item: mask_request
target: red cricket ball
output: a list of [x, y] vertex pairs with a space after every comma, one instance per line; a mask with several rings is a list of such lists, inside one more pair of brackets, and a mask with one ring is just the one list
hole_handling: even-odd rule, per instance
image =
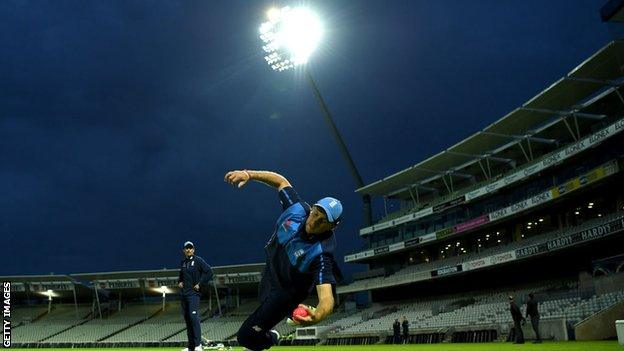
[[308, 316], [308, 313], [306, 309], [302, 307], [298, 307], [294, 309], [292, 313], [292, 319], [296, 321], [298, 319], [294, 318], [297, 316], [300, 317], [304, 317]]

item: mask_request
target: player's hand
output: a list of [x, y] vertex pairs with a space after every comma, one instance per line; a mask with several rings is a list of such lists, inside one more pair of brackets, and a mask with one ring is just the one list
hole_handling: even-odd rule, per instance
[[235, 185], [239, 188], [241, 188], [246, 185], [246, 184], [250, 179], [250, 174], [246, 171], [234, 170], [236, 171], [231, 171], [225, 174], [224, 181], [230, 184]]
[[178, 288], [183, 288], [184, 285], [183, 282], [179, 282], [178, 286], [180, 287]]
[[195, 284], [197, 285], [193, 286], [193, 289], [197, 291], [201, 290], [200, 289], [200, 285], [199, 284]]
[[317, 323], [321, 321], [316, 313], [316, 308], [302, 304], [299, 304], [298, 307], [301, 307], [307, 310], [308, 315], [304, 317], [298, 316], [294, 316], [294, 322], [297, 324], [305, 326], [312, 325]]

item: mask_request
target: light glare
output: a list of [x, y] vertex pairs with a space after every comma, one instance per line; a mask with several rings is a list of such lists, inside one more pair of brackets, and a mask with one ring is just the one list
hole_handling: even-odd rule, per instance
[[264, 42], [263, 49], [267, 54], [265, 59], [272, 69], [279, 71], [283, 71], [306, 63], [320, 41], [323, 30], [320, 21], [316, 15], [308, 9], [303, 7], [299, 7], [292, 9], [288, 7], [284, 7], [280, 9], [270, 9], [267, 13], [268, 21], [261, 24], [259, 29], [260, 35], [260, 39]]

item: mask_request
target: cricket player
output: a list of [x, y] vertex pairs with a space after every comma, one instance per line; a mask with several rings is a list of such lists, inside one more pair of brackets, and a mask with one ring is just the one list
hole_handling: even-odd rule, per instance
[[181, 351], [202, 351], [201, 340], [201, 328], [200, 311], [199, 307], [201, 294], [200, 289], [207, 284], [211, 280], [213, 275], [211, 267], [200, 257], [195, 255], [195, 248], [193, 242], [187, 241], [183, 246], [184, 259], [182, 260], [179, 273], [178, 285], [180, 289], [180, 298], [182, 311], [186, 325], [188, 342], [188, 346]]
[[[334, 286], [341, 277], [333, 255], [336, 244], [334, 230], [340, 222], [342, 214], [342, 204], [336, 199], [327, 196], [311, 206], [302, 200], [286, 178], [279, 174], [267, 171], [236, 170], [226, 173], [224, 181], [242, 188], [251, 180], [265, 184], [277, 190], [282, 207], [282, 212], [276, 222], [274, 230], [266, 244], [266, 264], [261, 283], [261, 304], [247, 319], [240, 328], [237, 334], [239, 344], [251, 350], [256, 351], [267, 349], [278, 343], [279, 333], [271, 329], [290, 314], [298, 306], [307, 309], [308, 316], [295, 318], [295, 323], [303, 325], [311, 325], [319, 322], [332, 313], [334, 306]], [[300, 304], [308, 295], [315, 286], [319, 301], [315, 309]]]

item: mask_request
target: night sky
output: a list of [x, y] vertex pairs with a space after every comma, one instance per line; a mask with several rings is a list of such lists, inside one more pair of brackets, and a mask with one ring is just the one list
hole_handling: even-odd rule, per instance
[[[197, 253], [213, 265], [263, 262], [263, 246], [280, 211], [276, 192], [255, 182], [239, 191], [223, 182], [223, 174], [230, 169], [270, 169], [285, 175], [309, 203], [327, 194], [341, 199], [345, 208], [344, 220], [337, 232], [339, 258], [362, 245], [357, 231], [362, 225], [360, 197], [354, 193], [355, 185], [301, 72], [274, 72], [265, 64], [257, 30], [271, 1], [4, 1], [0, 1], [0, 214], [1, 258], [0, 275], [39, 274], [177, 268], [184, 240], [195, 241]], [[495, 121], [560, 78], [608, 42], [610, 37], [597, 12], [606, 1], [459, 1], [385, 1], [310, 1], [325, 23], [323, 43], [311, 59], [310, 68], [366, 184], [403, 169], [446, 148]]]

